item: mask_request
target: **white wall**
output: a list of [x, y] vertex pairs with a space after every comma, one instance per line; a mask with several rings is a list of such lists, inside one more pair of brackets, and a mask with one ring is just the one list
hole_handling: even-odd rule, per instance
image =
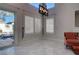
[[[64, 3], [66, 4], [56, 4], [55, 10], [53, 12], [51, 8], [50, 14], [53, 15], [55, 14], [55, 20], [54, 25], [55, 23], [54, 27], [55, 25], [55, 32], [54, 36], [61, 38], [65, 37], [63, 36], [65, 35], [63, 35], [65, 31], [78, 31], [79, 33], [79, 28], [77, 27], [75, 27], [75, 10], [79, 10], [79, 4], [75, 4], [77, 3], [73, 4], [69, 3], [71, 4], [66, 3], [68, 4]], [[26, 15], [36, 17], [40, 17], [39, 13], [37, 12], [39, 11], [35, 11], [33, 7], [29, 5], [28, 7], [28, 4], [0, 4], [0, 6], [1, 8], [11, 10], [16, 12], [17, 14], [17, 19], [19, 20], [16, 20], [17, 26], [15, 26], [19, 29], [15, 31], [17, 31], [17, 37], [20, 37], [16, 39], [23, 39], [21, 37], [22, 27], [23, 25], [21, 24], [25, 24], [21, 22], [24, 22], [23, 19], [24, 21], [23, 16], [24, 15]], [[30, 8], [32, 9], [29, 9]]]
[[56, 19], [55, 18], [56, 22], [56, 36], [60, 38], [64, 38], [64, 32], [65, 32], [68, 31], [66, 32], [71, 31], [79, 31], [79, 30], [78, 26], [76, 29], [75, 24], [75, 10], [79, 10], [79, 4], [74, 3], [70, 4], [72, 3], [67, 4], [69, 3], [65, 3], [63, 4], [56, 4], [56, 8], [55, 13], [56, 11], [56, 17], [55, 15]]

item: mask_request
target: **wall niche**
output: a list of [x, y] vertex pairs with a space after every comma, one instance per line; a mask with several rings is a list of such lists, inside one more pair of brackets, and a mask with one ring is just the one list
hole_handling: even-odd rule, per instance
[[79, 27], [79, 10], [78, 10], [76, 11], [75, 12], [75, 27]]

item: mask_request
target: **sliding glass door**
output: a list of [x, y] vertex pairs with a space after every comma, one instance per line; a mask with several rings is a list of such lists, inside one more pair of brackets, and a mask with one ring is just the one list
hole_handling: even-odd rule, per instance
[[14, 30], [15, 24], [14, 26], [15, 17], [15, 13], [13, 12], [8, 11], [4, 10], [0, 10], [0, 40], [4, 40], [13, 39], [14, 41]]

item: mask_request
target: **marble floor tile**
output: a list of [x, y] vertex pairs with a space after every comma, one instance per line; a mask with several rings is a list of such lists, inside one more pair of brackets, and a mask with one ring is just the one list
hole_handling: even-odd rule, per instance
[[63, 41], [64, 42], [62, 39], [58, 39], [50, 37], [47, 37], [43, 39], [41, 38], [42, 39], [38, 38], [26, 38], [25, 36], [24, 41], [23, 39], [20, 43], [19, 41], [19, 46], [15, 46], [11, 47], [1, 50], [0, 51], [0, 55], [13, 55], [11, 54], [16, 55], [74, 55], [74, 53], [70, 50], [65, 48]]

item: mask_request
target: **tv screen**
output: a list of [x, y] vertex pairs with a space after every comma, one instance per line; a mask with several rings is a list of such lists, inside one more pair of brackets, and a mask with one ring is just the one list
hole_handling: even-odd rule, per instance
[[48, 16], [48, 12], [47, 8], [46, 8], [43, 6], [39, 5], [39, 13], [43, 15]]

